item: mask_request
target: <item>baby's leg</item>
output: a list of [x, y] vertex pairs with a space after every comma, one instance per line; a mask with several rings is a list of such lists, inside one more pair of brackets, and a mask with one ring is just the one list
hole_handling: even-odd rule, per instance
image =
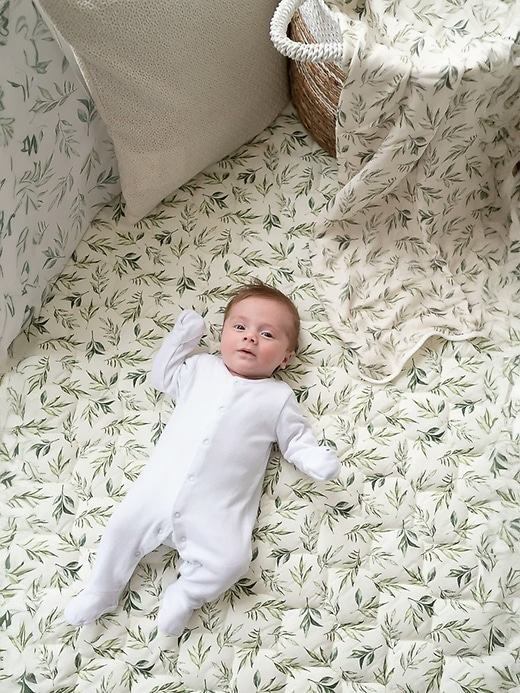
[[187, 625], [194, 610], [197, 606], [190, 604], [182, 587], [182, 578], [179, 577], [177, 581], [170, 585], [166, 590], [158, 617], [158, 627], [164, 633], [176, 636], [180, 636]]
[[106, 613], [114, 611], [118, 605], [119, 597], [119, 592], [99, 592], [88, 587], [71, 599], [64, 611], [64, 615], [67, 622], [72, 625], [77, 627], [85, 625], [96, 620]]
[[126, 543], [126, 531], [123, 536], [118, 530], [118, 523], [110, 521], [103, 534], [95, 561], [91, 579], [85, 588], [69, 602], [64, 612], [65, 619], [72, 625], [81, 626], [96, 620], [102, 615], [114, 610], [117, 606], [120, 595], [131, 576], [140, 558], [134, 545]]
[[148, 520], [146, 524], [141, 521], [144, 515], [128, 507], [130, 503], [123, 501], [114, 513], [104, 531], [94, 565], [91, 578], [85, 589], [70, 601], [64, 612], [65, 619], [72, 625], [81, 626], [91, 622], [116, 608], [121, 594], [134, 571], [141, 557], [158, 546], [161, 542], [159, 537], [155, 540]]
[[228, 589], [241, 577], [247, 572], [251, 557], [250, 550], [246, 553], [233, 559], [227, 555], [225, 564], [222, 556], [216, 561], [208, 561], [204, 564], [196, 561], [186, 561], [182, 564], [177, 581], [168, 587], [165, 593], [158, 618], [158, 627], [162, 632], [180, 637], [194, 610], [206, 603], [215, 599]]

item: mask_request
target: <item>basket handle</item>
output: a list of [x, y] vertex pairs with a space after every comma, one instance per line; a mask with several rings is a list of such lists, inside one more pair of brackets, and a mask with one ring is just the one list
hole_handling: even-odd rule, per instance
[[299, 43], [288, 38], [287, 33], [289, 24], [296, 11], [306, 0], [281, 0], [274, 13], [270, 23], [270, 34], [271, 40], [277, 50], [282, 54], [294, 60], [312, 62], [342, 62], [343, 54], [343, 44], [339, 42], [329, 43]]

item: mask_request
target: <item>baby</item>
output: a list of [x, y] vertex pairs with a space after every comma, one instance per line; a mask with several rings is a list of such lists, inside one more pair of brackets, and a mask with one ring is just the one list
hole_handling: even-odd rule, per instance
[[206, 330], [202, 317], [192, 310], [183, 310], [172, 332], [165, 339], [152, 364], [151, 380], [154, 387], [172, 396], [177, 404], [148, 463], [112, 516], [103, 534], [89, 584], [65, 607], [65, 619], [74, 626], [84, 625], [115, 609], [122, 592], [140, 559], [162, 543], [176, 548], [183, 562], [177, 580], [166, 589], [157, 622], [162, 633], [181, 635], [194, 609], [222, 594], [247, 572], [251, 558], [251, 538], [261, 495], [263, 481], [272, 443], [276, 442], [285, 458], [306, 474], [321, 481], [338, 477], [342, 465], [330, 449], [318, 445], [310, 426], [300, 412], [294, 393], [286, 383], [272, 378], [274, 371], [285, 368], [295, 351], [299, 332], [299, 313], [290, 299], [277, 290], [258, 281], [239, 288], [225, 310], [219, 355], [192, 354]]

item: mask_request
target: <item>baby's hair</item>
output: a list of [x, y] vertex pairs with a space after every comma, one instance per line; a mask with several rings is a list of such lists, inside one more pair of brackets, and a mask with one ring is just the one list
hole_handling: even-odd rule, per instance
[[288, 327], [288, 332], [291, 348], [296, 351], [300, 327], [300, 319], [298, 311], [295, 305], [291, 299], [276, 288], [264, 283], [258, 279], [254, 279], [249, 283], [241, 285], [234, 291], [226, 307], [224, 315], [224, 323], [232, 307], [247, 298], [253, 296], [267, 298], [278, 302], [285, 306], [288, 310], [292, 318], [291, 323]]

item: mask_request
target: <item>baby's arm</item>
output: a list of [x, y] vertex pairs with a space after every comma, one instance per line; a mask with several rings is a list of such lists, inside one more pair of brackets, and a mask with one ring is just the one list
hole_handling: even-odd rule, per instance
[[304, 473], [318, 480], [329, 480], [339, 476], [341, 469], [341, 464], [336, 455], [330, 448], [319, 445], [309, 424], [301, 413], [295, 396], [291, 394], [281, 413], [277, 425], [277, 437], [280, 450], [284, 457]]
[[174, 395], [175, 383], [179, 369], [186, 359], [197, 346], [206, 329], [203, 318], [193, 310], [184, 310], [179, 316], [173, 329], [163, 342], [152, 363], [151, 376], [151, 383], [156, 389]]

